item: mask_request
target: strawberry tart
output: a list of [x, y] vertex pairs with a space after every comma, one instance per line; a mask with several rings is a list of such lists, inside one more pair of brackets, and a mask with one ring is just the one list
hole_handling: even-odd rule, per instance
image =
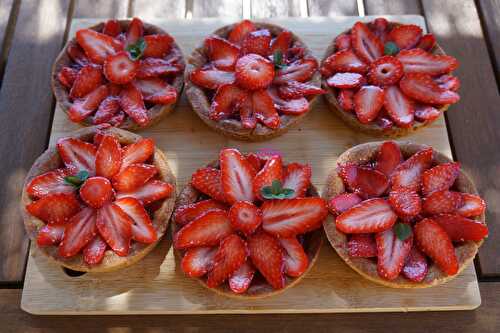
[[165, 233], [175, 202], [175, 179], [168, 165], [165, 155], [156, 147], [152, 139], [144, 139], [130, 132], [104, 125], [85, 128], [57, 141], [57, 145], [46, 150], [35, 162], [28, 174], [22, 191], [22, 209], [26, 231], [41, 252], [61, 265], [76, 271], [91, 272], [111, 271], [134, 264], [151, 251]]
[[187, 97], [193, 109], [207, 125], [218, 132], [236, 139], [254, 141], [268, 139], [282, 134], [306, 115], [311, 108], [314, 97], [325, 92], [320, 87], [320, 76], [317, 70], [318, 64], [311, 52], [301, 40], [291, 32], [273, 24], [252, 22], [247, 19], [238, 23], [222, 27], [204, 40], [203, 44], [194, 50], [189, 60], [185, 76]]
[[371, 134], [393, 137], [403, 136], [426, 126], [438, 118], [441, 113], [448, 109], [449, 105], [458, 102], [460, 96], [456, 93], [460, 85], [459, 79], [450, 73], [458, 67], [458, 61], [453, 57], [444, 54], [443, 50], [437, 45], [433, 34], [423, 34], [421, 28], [415, 25], [389, 22], [383, 18], [378, 18], [366, 24], [362, 22], [355, 23], [352, 28], [336, 37], [327, 50], [320, 69], [322, 76], [322, 86], [327, 92], [325, 96], [330, 108], [346, 123], [353, 128]]
[[273, 295], [294, 285], [307, 274], [318, 256], [322, 240], [321, 226], [328, 213], [327, 205], [310, 182], [311, 170], [309, 166], [296, 163], [284, 164], [280, 155], [257, 155], [252, 153], [244, 155], [235, 149], [225, 149], [220, 152], [220, 159], [193, 173], [190, 184], [180, 192], [173, 217], [174, 247], [181, 260], [181, 267], [187, 276], [196, 278], [205, 286], [221, 294], [232, 297], [257, 298]]
[[451, 161], [447, 157], [427, 146], [410, 143], [397, 143], [389, 141], [362, 144], [349, 149], [340, 156], [337, 163], [338, 168], [329, 176], [324, 194], [332, 214], [324, 223], [324, 228], [331, 244], [346, 263], [365, 278], [383, 285], [396, 288], [420, 288], [436, 286], [454, 278], [471, 263], [488, 232], [485, 222], [485, 203], [477, 194], [475, 186], [461, 169], [459, 163]]
[[107, 123], [124, 129], [135, 130], [153, 125], [166, 115], [173, 111], [183, 87], [183, 74], [185, 66], [182, 53], [179, 47], [171, 36], [158, 27], [142, 22], [138, 17], [131, 20], [110, 20], [76, 32], [76, 37], [69, 41], [55, 61], [52, 72], [52, 89], [58, 103], [72, 121], [86, 126]]

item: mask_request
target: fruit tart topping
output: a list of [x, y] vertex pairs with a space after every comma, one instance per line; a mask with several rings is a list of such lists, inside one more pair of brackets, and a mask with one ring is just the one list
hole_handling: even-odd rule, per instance
[[309, 259], [302, 246], [295, 236], [288, 238], [279, 238], [280, 243], [284, 250], [285, 272], [288, 276], [295, 277], [301, 276], [307, 269], [309, 263]]
[[400, 50], [410, 49], [416, 46], [420, 40], [422, 35], [422, 29], [418, 26], [411, 24], [406, 25], [400, 25], [392, 29], [387, 38], [396, 44]]
[[218, 201], [211, 199], [200, 201], [192, 204], [183, 205], [177, 208], [173, 216], [173, 220], [180, 225], [184, 225], [190, 222], [198, 217], [204, 213], [208, 211], [216, 209], [225, 210], [226, 206]]
[[193, 277], [200, 277], [206, 274], [213, 266], [215, 256], [217, 249], [210, 247], [195, 247], [187, 250], [181, 262], [181, 268], [188, 276]]
[[228, 236], [221, 241], [218, 249], [215, 254], [213, 267], [208, 273], [207, 286], [211, 288], [216, 287], [233, 275], [244, 263], [247, 259], [248, 253], [246, 242], [237, 235], [233, 234]]
[[246, 292], [250, 286], [254, 275], [256, 271], [252, 264], [251, 264], [249, 259], [243, 264], [234, 272], [229, 279], [229, 284], [230, 288], [234, 293], [239, 294]]
[[398, 277], [404, 265], [406, 259], [411, 250], [413, 241], [413, 237], [410, 236], [403, 240], [396, 236], [394, 229], [390, 228], [386, 230], [378, 233], [375, 236], [377, 247], [377, 270], [379, 275], [385, 279], [392, 280]]
[[406, 278], [411, 281], [416, 282], [421, 282], [427, 275], [429, 267], [427, 259], [423, 253], [419, 250], [414, 244], [411, 250], [406, 259], [405, 263], [401, 272], [404, 276]]
[[254, 31], [257, 29], [256, 28], [253, 23], [249, 20], [243, 20], [234, 26], [234, 27], [231, 31], [228, 36], [228, 40], [231, 42], [239, 45], [249, 33]]
[[235, 76], [238, 84], [245, 89], [250, 90], [256, 90], [265, 88], [270, 85], [274, 77], [274, 66], [269, 60], [257, 54], [251, 53], [238, 59], [235, 68]]
[[368, 258], [377, 256], [377, 246], [373, 234], [366, 233], [368, 234], [351, 234], [348, 243], [348, 250], [349, 256], [356, 257]]
[[264, 232], [260, 232], [253, 235], [248, 238], [248, 243], [249, 255], [252, 262], [258, 270], [264, 277], [269, 284], [275, 289], [281, 289], [285, 287], [285, 277], [284, 272], [285, 268], [284, 251], [278, 239]]
[[105, 252], [107, 248], [107, 243], [103, 240], [101, 236], [97, 235], [83, 248], [83, 258], [85, 262], [89, 265], [96, 265], [100, 263], [103, 259], [105, 255]]
[[470, 217], [479, 216], [483, 214], [486, 208], [486, 204], [484, 200], [479, 196], [465, 193], [462, 193], [462, 198], [463, 204], [455, 211], [459, 214], [466, 217]]
[[368, 123], [374, 120], [378, 115], [383, 105], [384, 101], [384, 91], [380, 88], [376, 86], [363, 86], [354, 96], [354, 109], [358, 118], [361, 123]]

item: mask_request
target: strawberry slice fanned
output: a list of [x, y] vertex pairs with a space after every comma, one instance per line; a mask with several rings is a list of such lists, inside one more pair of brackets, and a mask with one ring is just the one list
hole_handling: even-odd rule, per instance
[[42, 197], [46, 195], [60, 193], [72, 193], [75, 191], [75, 187], [65, 182], [64, 178], [72, 173], [67, 169], [57, 169], [37, 176], [32, 179], [27, 185], [26, 190], [29, 196], [36, 199]]
[[472, 217], [479, 216], [483, 214], [486, 208], [486, 204], [484, 200], [479, 196], [466, 193], [462, 193], [462, 198], [463, 204], [455, 212], [466, 217]]
[[249, 259], [243, 264], [234, 272], [229, 279], [229, 286], [231, 290], [235, 293], [240, 294], [246, 292], [250, 286], [254, 275], [256, 271], [254, 267]]
[[380, 88], [376, 86], [363, 86], [354, 96], [353, 100], [354, 102], [354, 108], [358, 119], [361, 123], [366, 124], [371, 122], [376, 119], [383, 105], [384, 101], [384, 91]]
[[446, 55], [435, 55], [418, 48], [416, 49], [408, 50], [404, 50], [398, 53], [397, 58], [401, 63], [406, 74], [411, 73], [421, 73], [428, 74], [433, 76], [448, 73], [454, 70], [459, 66], [458, 62], [454, 57]]
[[122, 256], [127, 256], [129, 252], [132, 233], [132, 227], [133, 221], [119, 206], [114, 203], [110, 203], [100, 208], [97, 212], [96, 225], [100, 235], [117, 255]]
[[429, 147], [416, 153], [395, 168], [391, 175], [391, 185], [392, 190], [403, 188], [419, 192], [421, 185], [422, 174], [430, 167], [433, 160], [433, 150]]
[[296, 61], [290, 64], [284, 68], [277, 71], [273, 82], [278, 85], [285, 84], [289, 81], [305, 82], [310, 80], [318, 68], [318, 64], [316, 60], [312, 58], [304, 58]]
[[169, 183], [164, 182], [159, 180], [150, 180], [144, 185], [132, 191], [128, 192], [118, 192], [116, 196], [117, 200], [118, 199], [126, 197], [131, 197], [135, 198], [143, 203], [143, 205], [147, 205], [151, 203], [171, 196], [174, 190], [173, 186]]
[[328, 203], [328, 207], [331, 213], [335, 215], [341, 214], [356, 205], [363, 201], [363, 200], [358, 194], [354, 193], [342, 193], [330, 199]]
[[295, 198], [304, 197], [311, 183], [312, 168], [308, 165], [302, 165], [298, 163], [291, 163], [286, 166], [284, 172], [284, 176], [283, 183], [282, 187], [294, 190], [293, 195], [289, 198]]
[[301, 276], [307, 269], [309, 265], [309, 259], [303, 248], [302, 244], [294, 236], [289, 238], [279, 238], [279, 242], [285, 251], [284, 255], [285, 267], [285, 272], [288, 276], [295, 277]]
[[229, 278], [244, 264], [247, 259], [248, 253], [246, 242], [237, 235], [233, 234], [224, 238], [221, 242], [214, 258], [214, 263], [212, 268], [208, 273], [207, 286], [211, 288], [216, 287]]
[[305, 96], [311, 96], [323, 94], [326, 92], [324, 90], [311, 84], [294, 81], [289, 81], [284, 85], [279, 86], [278, 90], [278, 94], [281, 98], [290, 100], [291, 99], [296, 99]]
[[233, 70], [239, 55], [240, 48], [224, 39], [217, 36], [212, 36], [204, 40], [206, 41], [204, 43], [205, 50], [209, 58], [214, 65], [216, 67], [222, 70]]
[[235, 25], [233, 29], [231, 31], [228, 36], [228, 39], [231, 43], [240, 44], [249, 33], [256, 30], [256, 28], [254, 24], [249, 20], [242, 20], [242, 21]]
[[226, 198], [229, 203], [234, 203], [238, 201], [247, 201], [252, 202], [255, 198], [252, 181], [255, 176], [255, 170], [242, 154], [237, 149], [223, 149], [220, 153], [220, 164], [222, 188]]
[[416, 282], [421, 282], [427, 275], [429, 269], [429, 265], [427, 259], [423, 253], [414, 245], [411, 250], [407, 257], [403, 268], [401, 272], [404, 276], [411, 281]]
[[84, 208], [77, 214], [72, 217], [65, 226], [64, 235], [58, 249], [60, 255], [64, 257], [71, 257], [77, 254], [93, 239], [97, 232], [96, 223], [96, 211], [90, 208]]
[[411, 127], [414, 121], [414, 116], [415, 110], [412, 101], [403, 94], [400, 89], [396, 86], [391, 86], [384, 89], [384, 106], [392, 120], [396, 123], [398, 127], [405, 128]]
[[146, 164], [132, 164], [119, 173], [115, 178], [113, 182], [113, 186], [117, 191], [122, 192], [129, 192], [141, 187], [153, 177], [157, 174], [158, 170], [154, 165]]
[[446, 163], [440, 164], [424, 172], [422, 176], [422, 193], [425, 197], [436, 191], [448, 190], [454, 183], [460, 173], [460, 163], [456, 162]]
[[102, 33], [89, 29], [81, 29], [76, 32], [76, 39], [78, 43], [83, 49], [88, 58], [93, 62], [97, 64], [103, 64], [107, 57], [114, 54], [122, 48], [122, 45], [116, 40], [112, 37]]
[[377, 245], [373, 234], [368, 233], [366, 234], [354, 234], [350, 235], [348, 243], [348, 252], [349, 256], [356, 257], [366, 258], [377, 257]]
[[177, 225], [185, 225], [198, 217], [208, 211], [216, 209], [225, 210], [226, 206], [221, 203], [217, 201], [212, 199], [204, 200], [192, 204], [188, 204], [180, 206], [174, 211], [173, 219]]
[[432, 219], [440, 225], [446, 232], [452, 241], [456, 241], [460, 242], [467, 241], [480, 241], [488, 236], [488, 227], [482, 222], [467, 218], [457, 214], [442, 214], [431, 217]]
[[122, 151], [121, 146], [119, 142], [114, 136], [110, 135], [104, 135], [99, 146], [96, 153], [95, 168], [96, 166], [96, 175], [111, 179], [110, 178], [114, 177], [120, 170], [121, 166], [122, 155]]
[[261, 29], [259, 30], [253, 31], [247, 34], [243, 41], [241, 45], [241, 54], [245, 55], [246, 54], [253, 54], [260, 55], [265, 57], [269, 55], [270, 51], [270, 46], [272, 38], [269, 30], [265, 29]]
[[423, 201], [422, 207], [423, 211], [429, 215], [432, 215], [444, 213], [451, 213], [456, 211], [463, 203], [463, 201], [461, 193], [447, 190], [443, 190], [441, 191], [436, 191], [426, 197]]
[[368, 68], [367, 64], [360, 59], [352, 50], [348, 49], [348, 50], [339, 51], [331, 55], [326, 59], [324, 61], [321, 67], [320, 71], [323, 75], [328, 77], [337, 72], [351, 72], [358, 73], [362, 74], [367, 72]]
[[90, 175], [95, 174], [95, 161], [97, 149], [94, 145], [75, 138], [64, 138], [57, 141], [57, 145], [56, 145], [60, 156], [62, 159], [66, 167], [76, 173], [83, 170], [88, 171]]
[[398, 238], [392, 228], [376, 234], [375, 238], [377, 246], [377, 270], [380, 277], [389, 280], [393, 280], [397, 278], [402, 270], [407, 257], [411, 250], [413, 242], [413, 236], [407, 237], [404, 241]]
[[119, 207], [129, 216], [132, 221], [131, 230], [131, 236], [133, 240], [146, 244], [150, 244], [158, 240], [158, 237], [156, 231], [148, 214], [139, 200], [131, 197], [127, 197], [115, 201], [115, 204]]
[[96, 125], [110, 122], [110, 121], [120, 110], [120, 106], [118, 97], [113, 96], [108, 96], [101, 102], [91, 122]]
[[390, 31], [388, 35], [388, 39], [396, 44], [400, 50], [410, 49], [416, 46], [419, 42], [422, 36], [422, 30], [419, 26], [411, 24], [401, 25], [395, 27]]
[[274, 54], [277, 50], [281, 51], [282, 54], [286, 54], [292, 42], [293, 35], [290, 31], [284, 30], [277, 35], [277, 37], [272, 40], [271, 45], [271, 54], [275, 55]]
[[81, 66], [82, 67], [90, 63], [90, 61], [86, 55], [81, 47], [76, 43], [70, 42], [67, 49], [67, 53], [73, 62], [74, 61], [77, 66]]
[[71, 89], [76, 79], [78, 74], [78, 70], [75, 69], [70, 67], [64, 67], [58, 72], [57, 77], [60, 83], [67, 88]]
[[146, 126], [149, 122], [149, 116], [144, 104], [143, 97], [139, 89], [132, 84], [130, 84], [123, 88], [120, 94], [120, 105], [123, 111], [136, 123], [140, 126]]
[[103, 76], [102, 66], [97, 65], [93, 64], [87, 64], [79, 70], [75, 78], [70, 91], [69, 97], [72, 99], [82, 98], [89, 94], [104, 83]]
[[209, 116], [212, 120], [217, 121], [227, 118], [233, 114], [241, 105], [248, 95], [245, 91], [240, 88], [235, 84], [229, 84], [219, 87], [213, 99], [209, 112]]
[[224, 71], [216, 69], [203, 69], [199, 68], [194, 70], [190, 75], [190, 80], [195, 84], [202, 87], [213, 90], [218, 88], [223, 85], [227, 84], [231, 84], [235, 82], [235, 76], [234, 72]]
[[122, 159], [121, 166], [120, 170], [123, 170], [130, 165], [134, 163], [143, 163], [147, 161], [153, 154], [155, 149], [154, 140], [149, 138], [143, 138], [135, 142], [128, 145], [123, 149], [122, 154]]
[[353, 26], [351, 30], [351, 44], [354, 51], [365, 63], [370, 63], [376, 60], [381, 57], [384, 53], [384, 47], [382, 43], [378, 38], [367, 26], [367, 25], [361, 22], [356, 22]]
[[159, 78], [151, 78], [147, 79], [138, 79], [133, 82], [139, 90], [140, 90], [145, 102], [148, 102], [156, 104], [165, 104], [163, 105], [174, 103], [177, 99], [177, 93], [176, 89], [165, 81]]
[[226, 202], [226, 197], [222, 187], [221, 174], [220, 170], [208, 167], [197, 170], [192, 176], [191, 181], [191, 185], [199, 191], [220, 202]]
[[148, 58], [140, 60], [139, 67], [136, 74], [136, 78], [143, 79], [153, 77], [166, 76], [171, 75], [175, 75], [181, 72], [185, 67], [179, 62], [180, 58], [176, 57], [173, 57], [169, 59], [152, 58]]
[[166, 34], [153, 34], [151, 35], [144, 36], [144, 40], [146, 44], [146, 47], [143, 52], [143, 57], [147, 57], [160, 58], [164, 57], [168, 53], [169, 53], [172, 48], [172, 44], [174, 40], [170, 35]]
[[90, 265], [96, 265], [102, 262], [103, 258], [104, 258], [107, 245], [100, 235], [96, 235], [83, 249], [83, 258], [84, 262]]
[[263, 187], [270, 186], [272, 185], [273, 181], [279, 181], [281, 184], [283, 181], [283, 169], [281, 156], [277, 155], [270, 157], [262, 168], [255, 176], [253, 179], [253, 192], [256, 198], [263, 200], [261, 193]]
[[65, 223], [61, 223], [57, 224], [47, 224], [40, 228], [37, 235], [36, 241], [37, 245], [42, 246], [47, 246], [58, 245], [62, 241], [66, 225]]
[[109, 91], [107, 85], [101, 85], [81, 99], [75, 100], [71, 106], [68, 111], [68, 115], [71, 121], [76, 122], [82, 122], [88, 117], [96, 110], [97, 110], [102, 101], [109, 95]]
[[264, 232], [260, 232], [253, 235], [248, 238], [248, 248], [251, 261], [266, 280], [274, 289], [282, 289], [285, 285], [285, 278], [284, 273], [285, 265], [283, 249], [278, 240], [274, 237]]
[[339, 170], [339, 174], [351, 189], [362, 197], [366, 198], [379, 197], [385, 193], [389, 186], [388, 178], [381, 172], [365, 166], [349, 165], [340, 166]]
[[140, 38], [144, 35], [144, 29], [143, 22], [139, 19], [140, 18], [134, 17], [130, 23], [127, 30], [126, 35], [126, 43], [127, 47], [128, 45], [137, 43]]
[[461, 97], [455, 92], [450, 90], [446, 90], [442, 88], [434, 81], [430, 75], [421, 73], [410, 73], [404, 75], [399, 84], [403, 93], [411, 98], [423, 103], [440, 105], [447, 104], [455, 104]]
[[381, 146], [377, 155], [375, 169], [383, 173], [388, 177], [390, 177], [392, 173], [399, 164], [403, 162], [403, 157], [400, 149], [398, 144], [393, 141], [385, 141]]
[[[280, 122], [281, 121], [277, 112], [284, 114], [291, 115], [299, 115], [304, 113], [309, 110], [309, 103], [307, 99], [303, 97], [292, 99], [282, 99], [279, 95], [277, 90], [273, 87], [269, 87], [267, 90], [267, 94], [271, 97], [271, 100], [274, 104], [274, 113], [269, 105], [268, 117], [273, 120], [268, 122], [272, 126], [267, 126], [273, 128], [279, 126]], [[266, 96], [266, 103], [269, 103], [269, 101]], [[279, 86], [281, 87], [285, 87], [287, 86]]]
[[217, 251], [217, 248], [211, 247], [195, 247], [187, 250], [182, 259], [181, 263], [181, 267], [184, 273], [190, 277], [200, 277], [206, 274], [213, 267], [215, 255]]
[[389, 229], [393, 226], [397, 219], [397, 215], [392, 209], [390, 205], [384, 199], [378, 198], [374, 198], [366, 200], [344, 212], [336, 218], [336, 228], [343, 233], [372, 233], [381, 232]]
[[243, 128], [248, 129], [254, 129], [257, 125], [257, 119], [253, 109], [253, 99], [250, 94], [242, 103], [239, 110], [240, 117], [241, 123]]

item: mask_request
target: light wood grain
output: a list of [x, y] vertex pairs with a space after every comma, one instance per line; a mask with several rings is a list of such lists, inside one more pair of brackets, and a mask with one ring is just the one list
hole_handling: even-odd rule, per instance
[[184, 0], [167, 1], [159, 0], [152, 1], [150, 0], [133, 0], [131, 10], [131, 16], [135, 16], [139, 17], [144, 20], [155, 18], [181, 18], [185, 17], [186, 7], [186, 1]]
[[130, 0], [76, 0], [74, 13], [73, 18], [123, 18], [127, 17], [129, 6]]
[[[251, 0], [251, 12], [252, 18], [259, 18], [282, 17], [307, 16], [307, 12], [303, 13], [301, 12], [301, 5], [300, 2], [306, 0]], [[308, 7], [302, 7], [303, 9]]]
[[331, 16], [354, 15], [358, 15], [358, 9], [357, 0], [328, 1], [330, 0], [308, 0], [308, 10], [310, 16]]

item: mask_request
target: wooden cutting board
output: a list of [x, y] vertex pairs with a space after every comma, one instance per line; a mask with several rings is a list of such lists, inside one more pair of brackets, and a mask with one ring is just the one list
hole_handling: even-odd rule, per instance
[[[402, 290], [383, 287], [367, 281], [349, 268], [336, 254], [325, 239], [318, 261], [301, 283], [277, 296], [256, 300], [240, 300], [227, 298], [207, 290], [196, 281], [184, 276], [173, 254], [170, 237], [165, 237], [158, 247], [142, 261], [131, 267], [113, 273], [87, 274], [77, 277], [70, 277], [57, 265], [49, 261], [32, 246], [28, 262], [21, 305], [22, 309], [30, 313], [42, 315], [141, 314], [246, 313], [297, 313], [468, 310], [479, 307], [481, 302], [475, 270], [473, 265], [450, 283], [430, 289]], [[222, 147], [235, 147], [245, 152], [266, 149], [280, 150], [286, 160], [311, 164], [313, 170], [313, 183], [322, 190], [327, 174], [335, 165], [337, 157], [348, 148], [356, 144], [379, 139], [357, 133], [347, 127], [328, 110], [322, 99], [303, 122], [283, 136], [266, 142], [250, 143], [230, 140], [213, 132], [193, 113], [184, 96], [175, 112], [157, 125], [139, 133], [145, 136], [154, 138], [158, 146], [166, 152], [171, 166], [181, 187], [188, 182], [193, 171], [215, 158]], [[324, 50], [334, 36], [350, 27], [359, 17], [318, 18], [301, 19], [273, 19], [273, 23], [280, 24], [301, 36], [318, 58], [322, 58]], [[213, 30], [232, 21], [219, 19], [163, 20], [152, 21], [173, 35], [186, 55]], [[431, 126], [404, 140], [428, 144], [449, 156], [451, 152], [444, 118], [442, 117]], [[67, 120], [66, 116], [56, 105], [50, 144], [79, 127]], [[390, 20], [418, 24], [425, 30], [425, 22], [422, 16], [392, 16]], [[72, 21], [71, 37], [77, 29], [97, 23], [97, 20], [80, 19]], [[367, 21], [373, 17], [365, 17], [360, 19]]]

